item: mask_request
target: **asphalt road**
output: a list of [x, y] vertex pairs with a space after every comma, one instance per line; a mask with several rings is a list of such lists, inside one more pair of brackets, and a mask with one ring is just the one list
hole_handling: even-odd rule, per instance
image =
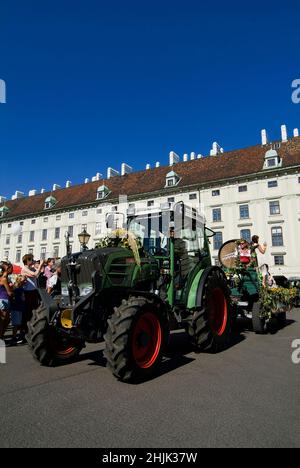
[[173, 334], [170, 348], [170, 357], [162, 363], [160, 375], [145, 383], [137, 385], [130, 385], [117, 382], [106, 368], [102, 353], [103, 345], [88, 345], [77, 362], [57, 368], [42, 368], [34, 361], [24, 345], [7, 349], [7, 365], [0, 365], [1, 384], [0, 393], [0, 447], [62, 447], [139, 448], [264, 447], [300, 447], [300, 365], [291, 363], [292, 341], [300, 338], [300, 308], [289, 314], [290, 324], [275, 335], [259, 336], [247, 331], [243, 332], [228, 350], [219, 354], [193, 354], [183, 333]]

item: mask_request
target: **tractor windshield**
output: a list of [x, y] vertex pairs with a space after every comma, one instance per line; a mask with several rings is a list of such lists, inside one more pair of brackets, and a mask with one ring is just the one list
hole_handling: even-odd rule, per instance
[[169, 251], [170, 227], [174, 228], [175, 248], [180, 257], [182, 252], [190, 257], [197, 257], [204, 247], [204, 223], [196, 217], [182, 216], [182, 213], [175, 213], [172, 211], [161, 211], [163, 212], [150, 213], [132, 218], [129, 224], [128, 229], [136, 235], [140, 239], [141, 243], [146, 251], [155, 255], [168, 255]]
[[146, 251], [158, 254], [166, 255], [169, 247], [169, 234], [170, 216], [170, 212], [166, 212], [162, 213], [150, 213], [145, 215], [137, 216], [130, 221], [129, 226], [129, 231], [133, 232], [140, 241]]

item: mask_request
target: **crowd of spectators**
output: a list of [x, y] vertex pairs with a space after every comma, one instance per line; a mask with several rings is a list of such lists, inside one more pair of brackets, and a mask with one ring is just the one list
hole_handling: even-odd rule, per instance
[[14, 265], [7, 261], [0, 262], [0, 338], [2, 341], [10, 323], [12, 327], [12, 338], [6, 343], [11, 346], [26, 343], [27, 324], [31, 319], [33, 311], [39, 307], [40, 299], [38, 288], [41, 287], [45, 288], [48, 294], [53, 295], [60, 294], [61, 290], [61, 284], [60, 280], [61, 270], [61, 265], [59, 260], [52, 258], [46, 260], [36, 261], [31, 253], [23, 256], [23, 266], [19, 274], [14, 274]]

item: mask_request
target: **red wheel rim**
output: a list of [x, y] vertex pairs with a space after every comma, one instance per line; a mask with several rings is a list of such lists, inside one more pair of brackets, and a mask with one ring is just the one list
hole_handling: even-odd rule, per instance
[[221, 288], [215, 288], [212, 293], [212, 296], [210, 302], [210, 310], [209, 319], [210, 325], [212, 330], [215, 335], [219, 336], [223, 335], [226, 328], [228, 317], [228, 307], [226, 298]]
[[73, 347], [68, 347], [70, 348], [59, 350], [57, 350], [56, 353], [57, 355], [61, 355], [64, 356], [69, 354], [73, 352], [75, 348]]
[[132, 344], [132, 351], [133, 357], [137, 365], [141, 368], [150, 368], [155, 363], [160, 351], [162, 339], [162, 332], [160, 323], [157, 317], [152, 312], [147, 312], [140, 316], [134, 326]]
[[72, 353], [75, 349], [75, 347], [71, 346], [70, 347], [70, 343], [64, 343], [64, 341], [59, 339], [58, 337], [51, 334], [50, 337], [50, 345], [52, 350], [55, 355], [60, 356], [66, 356]]

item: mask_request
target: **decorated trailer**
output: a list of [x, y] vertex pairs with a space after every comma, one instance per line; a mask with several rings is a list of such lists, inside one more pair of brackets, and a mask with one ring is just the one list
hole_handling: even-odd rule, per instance
[[240, 248], [242, 240], [233, 239], [223, 244], [219, 251], [219, 261], [226, 275], [230, 291], [233, 310], [233, 315], [235, 319], [249, 319], [252, 323], [253, 331], [258, 334], [263, 334], [269, 331], [273, 332], [286, 325], [286, 316], [293, 306], [296, 293], [294, 288], [285, 288], [274, 283], [271, 288], [268, 284], [264, 284], [263, 278], [266, 273], [265, 269], [255, 266], [256, 261], [250, 250], [248, 261], [241, 257], [246, 253]]

